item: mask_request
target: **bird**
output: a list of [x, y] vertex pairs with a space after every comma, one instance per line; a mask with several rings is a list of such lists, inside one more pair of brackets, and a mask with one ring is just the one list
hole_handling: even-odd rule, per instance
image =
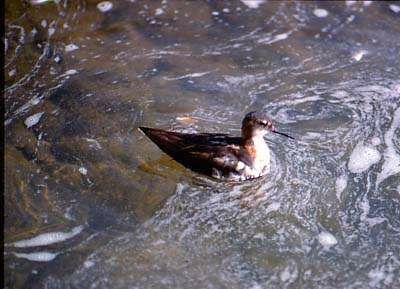
[[241, 133], [241, 137], [234, 137], [227, 134], [219, 133], [184, 133], [140, 126], [139, 129], [164, 152], [175, 160], [193, 171], [218, 179], [226, 181], [241, 181], [255, 179], [266, 175], [270, 170], [271, 157], [269, 148], [264, 138], [270, 131], [292, 139], [294, 138], [284, 133], [277, 131], [265, 112], [259, 111], [251, 111], [245, 115], [242, 121]]

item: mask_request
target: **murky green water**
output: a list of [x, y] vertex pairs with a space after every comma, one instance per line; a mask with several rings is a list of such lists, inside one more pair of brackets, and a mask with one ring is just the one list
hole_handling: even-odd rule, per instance
[[[5, 195], [5, 288], [382, 288], [400, 288], [400, 4], [393, 2], [348, 1], [343, 2], [225, 1], [121, 1], [97, 4], [101, 1], [49, 1], [38, 5], [23, 1], [6, 1], [5, 68]], [[268, 138], [274, 156], [272, 173], [268, 178], [238, 185], [217, 182], [188, 171], [165, 155], [136, 129], [140, 125], [190, 132], [225, 132], [237, 135], [243, 114], [254, 109], [267, 111], [279, 129], [296, 136], [296, 143], [275, 135]]]

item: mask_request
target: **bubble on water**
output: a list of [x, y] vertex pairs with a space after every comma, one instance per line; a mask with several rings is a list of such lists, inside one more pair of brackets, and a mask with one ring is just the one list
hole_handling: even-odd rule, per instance
[[70, 52], [78, 49], [80, 48], [76, 45], [72, 43], [65, 46], [65, 51], [68, 52]]
[[219, 12], [217, 11], [213, 11], [211, 14], [214, 16], [218, 16], [219, 14]]
[[378, 150], [373, 147], [374, 146], [364, 145], [360, 141], [355, 147], [349, 158], [348, 166], [349, 170], [353, 173], [361, 173], [369, 169], [373, 165], [379, 162], [381, 156]]
[[332, 246], [336, 245], [338, 242], [334, 235], [328, 232], [321, 232], [318, 236], [318, 240], [322, 246], [323, 245], [325, 248], [329, 248]]
[[328, 16], [329, 14], [329, 13], [326, 9], [316, 8], [313, 12], [315, 16], [320, 17], [318, 18], [323, 18]]
[[400, 6], [398, 5], [392, 4], [390, 5], [389, 6], [390, 10], [391, 10], [395, 13], [399, 13], [400, 11]]
[[26, 122], [24, 122], [27, 127], [28, 128], [29, 128], [35, 125], [39, 122], [41, 118], [44, 113], [45, 112], [41, 112], [37, 113], [29, 117], [24, 121]]
[[366, 6], [370, 6], [373, 2], [374, 1], [367, 0], [365, 1], [363, 1], [363, 5]]
[[265, 0], [241, 0], [242, 3], [248, 7], [251, 8], [255, 9], [259, 7], [259, 6], [265, 2]]
[[48, 262], [53, 260], [58, 254], [59, 253], [43, 252], [25, 253], [19, 253], [13, 252], [14, 255], [19, 258], [23, 258], [31, 261], [42, 262]]
[[230, 11], [230, 9], [228, 8], [224, 8], [221, 10], [225, 13], [229, 13]]
[[103, 1], [97, 4], [97, 8], [100, 12], [104, 13], [110, 11], [113, 7], [113, 6], [112, 2], [108, 1]]
[[359, 61], [363, 58], [363, 56], [367, 54], [368, 52], [365, 50], [362, 50], [358, 51], [352, 55], [352, 58], [356, 61], [358, 62]]

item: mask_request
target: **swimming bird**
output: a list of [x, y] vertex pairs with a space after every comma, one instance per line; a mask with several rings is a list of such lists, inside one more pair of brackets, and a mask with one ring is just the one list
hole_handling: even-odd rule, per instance
[[212, 133], [201, 133], [195, 134], [183, 133], [145, 127], [138, 128], [159, 147], [163, 151], [175, 160], [191, 170], [219, 179], [231, 181], [240, 181], [257, 178], [263, 176], [269, 172], [270, 168], [270, 150], [264, 139], [265, 135], [270, 132], [276, 133], [293, 139], [293, 137], [283, 133], [276, 131], [272, 122], [264, 112], [253, 111], [246, 114], [242, 122], [241, 137], [233, 137], [226, 134]]

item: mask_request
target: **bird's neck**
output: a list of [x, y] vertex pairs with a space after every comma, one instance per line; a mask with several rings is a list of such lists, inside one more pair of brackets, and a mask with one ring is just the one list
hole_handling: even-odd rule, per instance
[[253, 136], [246, 138], [243, 139], [243, 147], [244, 149], [250, 157], [252, 161], [255, 166], [262, 165], [263, 165], [267, 162], [269, 162], [269, 148], [262, 135], [255, 135], [257, 136]]

